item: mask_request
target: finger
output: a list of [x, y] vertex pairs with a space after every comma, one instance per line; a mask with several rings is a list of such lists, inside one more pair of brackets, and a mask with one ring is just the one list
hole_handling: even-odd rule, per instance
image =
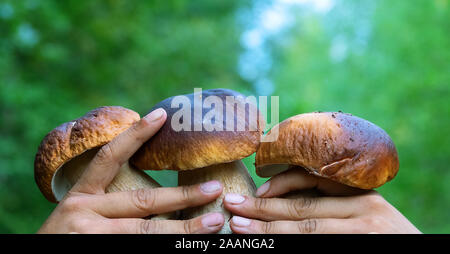
[[110, 142], [102, 147], [88, 166], [86, 170], [82, 175], [77, 183], [73, 188], [74, 191], [89, 193], [104, 193], [105, 189], [117, 174], [122, 164], [124, 164], [136, 151], [139, 147], [159, 130], [163, 124], [166, 118], [166, 112], [162, 109], [156, 109], [147, 115], [131, 127], [117, 136]]
[[89, 197], [92, 210], [104, 216], [110, 218], [121, 218], [125, 217], [132, 218], [140, 218], [155, 214], [160, 214], [190, 207], [202, 205], [211, 202], [221, 195], [223, 187], [221, 183], [215, 180], [201, 184], [189, 186], [185, 186], [149, 189], [140, 189], [127, 192], [115, 192], [102, 195], [94, 195]]
[[224, 216], [220, 213], [210, 213], [188, 220], [156, 220], [134, 219], [115, 219], [111, 220], [111, 229], [115, 233], [142, 234], [197, 234], [216, 233], [224, 226]]
[[238, 215], [250, 218], [255, 218], [267, 221], [280, 220], [301, 220], [309, 218], [348, 218], [354, 215], [357, 211], [361, 210], [361, 204], [356, 197], [300, 197], [295, 199], [273, 198], [255, 198], [247, 196], [243, 196], [236, 194], [227, 194], [224, 198], [224, 207], [232, 213]]
[[230, 227], [234, 233], [243, 234], [325, 234], [323, 233], [332, 234], [355, 233], [364, 233], [362, 228], [358, 227], [356, 220], [348, 219], [309, 219], [301, 221], [277, 221], [267, 222], [249, 219], [237, 216], [234, 215], [230, 223]]
[[363, 190], [344, 185], [322, 177], [315, 176], [309, 173], [304, 169], [300, 167], [294, 167], [273, 177], [257, 189], [256, 196], [261, 197], [273, 197], [282, 195], [295, 190], [313, 189], [314, 187], [324, 194], [337, 195], [351, 195], [360, 194], [365, 191]]

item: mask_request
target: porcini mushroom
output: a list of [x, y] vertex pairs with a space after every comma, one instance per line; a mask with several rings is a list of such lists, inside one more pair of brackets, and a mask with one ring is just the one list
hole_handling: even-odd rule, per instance
[[286, 170], [292, 165], [301, 167], [313, 174], [342, 184], [361, 189], [370, 189], [378, 187], [394, 178], [398, 171], [399, 167], [398, 155], [394, 144], [390, 137], [383, 129], [368, 121], [352, 115], [339, 112], [328, 112], [324, 113], [310, 113], [297, 115], [289, 118], [274, 127], [268, 134], [272, 131], [278, 131], [279, 135], [277, 140], [273, 142], [262, 142], [256, 154], [256, 173], [263, 177], [269, 177]]
[[[122, 107], [114, 106], [109, 107], [102, 107], [94, 109], [78, 119], [62, 124], [47, 134], [41, 143], [36, 154], [34, 166], [36, 183], [43, 194], [50, 202], [59, 202], [77, 181], [97, 152], [102, 146], [127, 129], [140, 119], [139, 114], [131, 110]], [[122, 165], [119, 172], [107, 188], [105, 192], [127, 191], [142, 188], [152, 188], [161, 187], [158, 183], [144, 172], [130, 167], [128, 161]], [[152, 219], [163, 219], [170, 218], [173, 214], [165, 214], [152, 217]]]
[[[244, 96], [234, 91], [225, 89], [213, 89], [186, 95], [182, 97], [171, 97], [157, 104], [154, 108], [162, 108], [166, 110], [168, 119], [164, 125], [154, 137], [143, 145], [133, 156], [130, 161], [135, 168], [158, 170], [167, 169], [179, 171], [179, 185], [189, 185], [212, 180], [218, 180], [225, 186], [221, 197], [211, 203], [201, 207], [190, 208], [182, 211], [182, 218], [187, 219], [209, 212], [222, 212], [225, 216], [225, 225], [219, 233], [231, 233], [228, 222], [231, 214], [221, 206], [223, 197], [226, 193], [240, 193], [244, 195], [254, 195], [255, 185], [241, 159], [249, 156], [257, 150], [264, 125], [256, 105], [252, 103], [247, 103], [243, 100]], [[181, 112], [176, 101], [183, 103], [184, 113], [183, 121], [184, 127], [192, 129], [175, 130]], [[214, 115], [213, 121], [208, 121], [208, 116]], [[214, 107], [208, 102], [215, 101]], [[244, 129], [238, 129], [239, 125]]]

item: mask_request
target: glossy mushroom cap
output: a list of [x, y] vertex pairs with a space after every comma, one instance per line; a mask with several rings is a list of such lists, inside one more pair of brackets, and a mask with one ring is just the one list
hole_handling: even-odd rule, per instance
[[85, 115], [75, 120], [63, 124], [57, 127], [45, 136], [39, 147], [35, 159], [34, 167], [35, 173], [35, 180], [40, 190], [47, 199], [52, 202], [58, 202], [55, 195], [54, 180], [57, 171], [64, 165], [72, 159], [82, 154], [91, 149], [99, 147], [107, 143], [140, 119], [140, 115], [131, 110], [116, 106], [110, 107], [100, 107], [89, 112]]
[[[174, 170], [187, 170], [206, 167], [212, 165], [230, 162], [247, 157], [256, 151], [259, 145], [261, 135], [264, 128], [264, 123], [255, 104], [239, 100], [235, 104], [227, 100], [227, 96], [245, 98], [242, 94], [228, 89], [213, 89], [185, 95], [189, 105], [176, 106], [176, 108], [171, 107], [172, 102], [176, 97], [171, 97], [155, 105], [152, 110], [158, 108], [164, 108], [167, 113], [167, 119], [163, 127], [135, 153], [130, 162], [135, 168], [157, 170], [167, 169]], [[172, 127], [172, 119], [182, 107], [186, 106], [190, 110], [191, 124], [191, 131], [182, 130], [176, 132]], [[216, 125], [222, 127], [222, 130], [206, 130], [204, 124], [205, 115], [213, 113], [222, 117], [214, 120]], [[222, 110], [214, 103], [211, 108], [201, 107], [202, 103], [210, 96], [216, 96], [221, 102]], [[229, 117], [233, 122], [232, 128], [227, 128], [227, 112], [227, 107], [235, 109], [234, 113]], [[255, 120], [249, 116], [252, 112], [257, 114]], [[200, 131], [196, 131], [196, 126], [200, 126]], [[200, 115], [195, 115], [195, 111], [200, 112]], [[237, 126], [244, 126], [243, 130]]]
[[278, 139], [274, 142], [262, 142], [256, 154], [256, 173], [263, 177], [271, 176], [287, 169], [290, 165], [301, 166], [313, 174], [333, 180], [346, 185], [363, 189], [370, 189], [378, 187], [395, 177], [399, 168], [399, 162], [397, 152], [394, 144], [386, 132], [369, 121], [348, 114], [333, 112], [326, 113], [313, 113], [301, 114], [287, 119], [273, 128], [278, 128], [279, 134]]

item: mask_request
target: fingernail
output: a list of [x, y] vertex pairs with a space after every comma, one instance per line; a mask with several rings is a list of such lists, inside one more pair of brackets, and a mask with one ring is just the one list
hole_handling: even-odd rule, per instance
[[241, 195], [237, 194], [230, 193], [225, 195], [225, 201], [233, 204], [241, 204], [245, 199], [246, 198]]
[[213, 214], [208, 214], [203, 217], [201, 221], [202, 221], [202, 225], [205, 227], [212, 227], [220, 225], [224, 222], [224, 218], [222, 214], [218, 213], [211, 213]]
[[219, 181], [214, 180], [212, 181], [211, 181], [204, 183], [200, 185], [201, 190], [206, 193], [212, 193], [217, 191], [221, 189], [222, 187]]
[[237, 216], [233, 216], [232, 219], [233, 224], [237, 226], [244, 227], [249, 226], [251, 222], [252, 221], [248, 219], [243, 217]]
[[265, 194], [269, 190], [270, 186], [270, 181], [268, 181], [262, 185], [258, 188], [256, 192], [256, 196], [259, 197]]
[[164, 114], [165, 110], [161, 108], [157, 108], [159, 109], [154, 110], [148, 114], [144, 117], [145, 120], [151, 122], [159, 120]]

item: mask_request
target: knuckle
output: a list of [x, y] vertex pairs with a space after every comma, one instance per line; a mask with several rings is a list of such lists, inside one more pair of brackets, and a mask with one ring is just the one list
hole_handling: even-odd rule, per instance
[[256, 198], [254, 203], [255, 211], [258, 214], [265, 214], [268, 207], [268, 200], [264, 198]]
[[362, 218], [362, 221], [365, 226], [372, 231], [376, 231], [383, 228], [386, 224], [384, 218], [380, 216], [372, 216], [368, 217]]
[[274, 229], [275, 227], [274, 222], [263, 222], [262, 227], [262, 233], [267, 234], [269, 234], [274, 233]]
[[81, 218], [76, 221], [76, 225], [77, 223], [78, 228], [82, 229], [86, 229], [90, 227], [91, 225], [92, 227], [92, 224], [90, 220], [89, 219]]
[[142, 211], [146, 212], [150, 211], [148, 210], [153, 207], [155, 203], [155, 196], [152, 190], [144, 189], [138, 189], [131, 192], [131, 199], [135, 207]]
[[195, 232], [194, 227], [195, 229], [194, 222], [193, 220], [188, 220], [183, 223], [184, 229], [184, 233], [189, 234], [191, 234]]
[[98, 152], [96, 156], [99, 161], [103, 163], [106, 163], [114, 160], [113, 151], [113, 150], [110, 144], [112, 143], [107, 143], [109, 144], [104, 145]]
[[364, 197], [366, 206], [370, 209], [380, 209], [385, 207], [386, 206], [386, 202], [382, 196], [376, 193], [370, 193], [372, 194], [367, 195]]
[[159, 221], [143, 220], [139, 222], [138, 230], [138, 234], [151, 234], [157, 232], [158, 232], [158, 227], [159, 229], [160, 225]]
[[70, 220], [69, 225], [69, 227], [71, 231], [75, 232], [84, 233], [91, 232], [93, 223], [90, 219], [83, 217], [74, 217]]
[[83, 207], [86, 199], [80, 196], [71, 196], [67, 198], [66, 198], [61, 206], [66, 211], [73, 211], [77, 210], [81, 207]]
[[307, 215], [311, 213], [311, 211], [315, 209], [317, 203], [315, 199], [306, 197], [300, 197], [288, 203], [287, 211], [291, 217], [298, 218], [306, 217]]
[[188, 186], [181, 186], [181, 202], [184, 204], [189, 204], [191, 202], [192, 198], [192, 188], [191, 188]]
[[307, 219], [302, 221], [301, 221], [297, 224], [298, 228], [298, 230], [300, 233], [307, 234], [316, 233], [318, 228], [318, 221], [315, 219]]

